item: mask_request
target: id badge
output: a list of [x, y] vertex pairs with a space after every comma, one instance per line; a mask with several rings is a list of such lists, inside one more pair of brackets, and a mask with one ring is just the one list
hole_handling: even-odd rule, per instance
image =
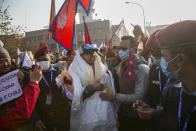
[[46, 99], [46, 103], [47, 105], [51, 105], [52, 103], [52, 96], [49, 94], [48, 94]]
[[163, 110], [163, 107], [159, 105], [157, 106], [157, 110]]

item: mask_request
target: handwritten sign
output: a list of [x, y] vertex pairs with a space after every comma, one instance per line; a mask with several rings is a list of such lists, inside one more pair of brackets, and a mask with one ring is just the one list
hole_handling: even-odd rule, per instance
[[3, 76], [0, 77], [0, 105], [4, 104], [5, 103], [15, 99], [19, 97], [23, 94], [21, 87], [18, 81], [17, 72], [18, 74], [19, 70], [15, 70], [13, 71], [8, 73]]

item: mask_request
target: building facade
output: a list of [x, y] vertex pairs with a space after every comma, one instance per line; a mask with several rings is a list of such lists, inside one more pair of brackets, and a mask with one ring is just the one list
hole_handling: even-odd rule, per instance
[[[114, 46], [118, 46], [120, 42], [121, 37], [125, 35], [128, 35], [128, 33], [126, 29], [124, 24], [116, 25], [112, 25], [110, 21], [108, 20], [95, 20], [91, 22], [88, 22], [87, 24], [88, 28], [91, 38], [92, 41], [95, 45], [96, 43], [99, 48], [100, 44], [105, 42], [105, 40], [109, 41], [111, 38], [112, 36], [112, 45]], [[49, 39], [48, 36], [48, 29], [42, 29], [44, 30], [39, 30], [27, 32], [25, 34], [25, 44], [26, 42], [27, 46], [31, 46], [33, 44], [40, 45], [40, 43], [45, 43], [48, 45], [52, 52], [58, 52], [59, 49], [61, 51], [63, 48], [56, 43], [53, 39]], [[75, 30], [76, 28], [76, 31], [74, 43], [74, 48], [78, 48], [82, 45], [84, 44], [84, 24], [77, 24]]]
[[[103, 20], [105, 21], [98, 20], [97, 21], [89, 22], [87, 23], [88, 29], [92, 42], [98, 46], [103, 42], [105, 42], [106, 38], [108, 40], [111, 36], [111, 24], [109, 20]], [[76, 36], [75, 36], [77, 43], [76, 47], [80, 47], [83, 43], [84, 45], [84, 24], [77, 24], [76, 27]]]
[[62, 50], [64, 48], [59, 47], [56, 42], [52, 39], [49, 39], [48, 36], [48, 29], [42, 29], [44, 30], [39, 30], [27, 32], [25, 32], [25, 42], [27, 46], [31, 46], [32, 44], [37, 45], [38, 48], [41, 44], [47, 44], [48, 46], [51, 50], [51, 51], [55, 53], [56, 52], [58, 52], [58, 50]]
[[[110, 39], [112, 42], [112, 46], [118, 46], [120, 43], [121, 37], [125, 35], [128, 35], [128, 32], [125, 27], [124, 23], [119, 25], [112, 25], [110, 21], [108, 20], [95, 20], [91, 22], [89, 22], [87, 23], [88, 29], [90, 33], [91, 39], [94, 44], [98, 44], [96, 45], [99, 46], [107, 40], [109, 43]], [[82, 24], [78, 24], [76, 27], [76, 36], [77, 46], [75, 47], [80, 47], [83, 43], [84, 45], [84, 25]]]
[[150, 36], [153, 32], [166, 26], [168, 25], [157, 25], [155, 26], [147, 26], [146, 28], [149, 35]]

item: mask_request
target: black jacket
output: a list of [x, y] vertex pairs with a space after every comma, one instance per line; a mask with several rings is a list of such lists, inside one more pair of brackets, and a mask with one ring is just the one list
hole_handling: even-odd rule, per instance
[[[160, 103], [160, 99], [161, 95], [160, 88], [159, 71], [162, 71], [160, 72], [161, 80], [161, 87], [162, 91], [167, 82], [168, 78], [168, 77], [164, 75], [164, 74], [159, 66], [154, 65], [150, 68], [149, 75], [149, 84], [147, 88], [146, 95], [145, 93], [144, 101], [148, 104], [153, 108], [156, 108]], [[174, 81], [175, 80], [171, 80], [170, 83]]]
[[[61, 88], [57, 87], [55, 79], [60, 73], [61, 72], [54, 68], [51, 70], [50, 68], [50, 71], [43, 72], [43, 76], [45, 77], [47, 81], [50, 86], [50, 88], [49, 88], [42, 78], [42, 79], [39, 84], [40, 88], [40, 95], [39, 95], [35, 110], [34, 111], [32, 115], [32, 119], [34, 123], [35, 122], [38, 120], [42, 120], [44, 124], [48, 127], [52, 128], [53, 127], [59, 128], [61, 127], [65, 129], [63, 130], [68, 130], [69, 128], [71, 105], [71, 103], [67, 98], [65, 94], [63, 94]], [[47, 95], [51, 94], [50, 93], [50, 89], [51, 88], [52, 103], [50, 105], [46, 104], [47, 99]], [[51, 82], [51, 79], [51, 72], [53, 72], [53, 78]]]
[[[179, 83], [175, 82], [174, 82], [165, 90], [163, 100], [162, 107], [163, 105], [163, 110], [160, 123], [160, 127], [162, 131], [177, 131], [179, 130], [178, 117], [178, 111], [180, 95], [180, 91], [182, 87], [178, 88], [175, 85]], [[183, 92], [182, 99], [182, 116], [180, 126], [180, 130], [182, 130], [182, 127], [184, 126], [185, 118], [186, 120], [188, 114], [190, 113], [193, 108], [194, 105], [196, 105], [196, 96], [190, 95], [186, 94], [188, 93]], [[190, 119], [188, 123], [187, 131], [196, 131], [196, 111], [195, 111], [191, 113], [191, 115]]]
[[[164, 74], [159, 66], [155, 65], [153, 65], [150, 70], [149, 75], [149, 85], [148, 85], [146, 93], [144, 99], [145, 102], [151, 106], [149, 107], [151, 107], [156, 109], [161, 103], [161, 97], [160, 84], [160, 80], [161, 82], [161, 87], [162, 85], [161, 89], [162, 91], [166, 88], [166, 84], [168, 80], [168, 77], [164, 75]], [[159, 124], [159, 118], [155, 118], [153, 119], [145, 122], [148, 122], [146, 123], [146, 127], [148, 131], [156, 131], [158, 130], [160, 125]], [[159, 81], [159, 73], [160, 71], [160, 76], [161, 76]], [[174, 80], [170, 80], [170, 84], [172, 81], [176, 81]]]

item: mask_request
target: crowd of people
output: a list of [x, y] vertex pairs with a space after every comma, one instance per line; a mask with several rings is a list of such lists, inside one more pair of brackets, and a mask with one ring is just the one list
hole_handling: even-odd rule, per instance
[[[63, 56], [59, 53], [52, 54], [47, 45], [41, 45], [34, 54], [30, 51], [22, 53], [18, 55], [20, 62], [14, 62], [5, 48], [0, 47], [0, 131], [15, 131], [13, 130], [25, 131], [119, 131], [196, 131], [196, 54], [196, 21], [192, 20], [185, 20], [167, 26], [154, 32], [147, 38], [142, 32], [139, 26], [136, 25], [133, 32], [134, 36], [123, 36], [119, 45], [111, 48], [103, 47], [99, 49], [95, 44], [85, 44], [77, 49], [70, 50]], [[30, 62], [30, 66], [25, 65], [27, 54]], [[144, 46], [143, 50], [137, 48], [141, 41]]]

